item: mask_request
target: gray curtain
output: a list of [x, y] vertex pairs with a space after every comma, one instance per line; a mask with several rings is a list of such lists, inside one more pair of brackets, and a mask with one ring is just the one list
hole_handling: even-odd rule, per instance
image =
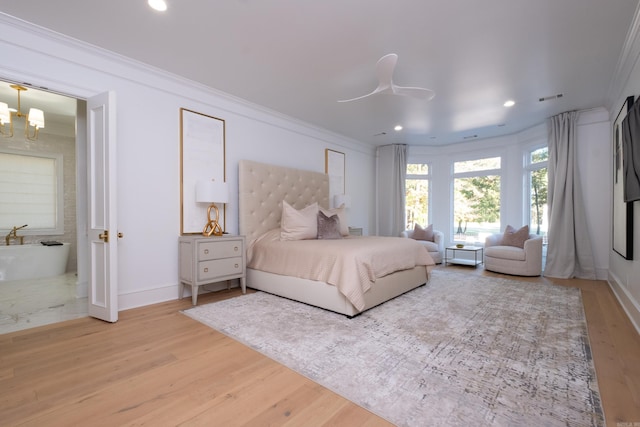
[[377, 191], [377, 234], [381, 236], [398, 236], [404, 230], [405, 224], [405, 189], [406, 167], [406, 145], [396, 145], [381, 146], [377, 148], [377, 183], [376, 187]]
[[553, 117], [548, 120], [549, 143], [548, 192], [549, 226], [546, 265], [544, 272], [545, 276], [561, 278], [569, 278], [574, 277], [588, 279], [596, 279], [593, 254], [588, 230], [577, 162], [576, 147], [577, 142], [576, 127], [578, 112], [566, 112]]

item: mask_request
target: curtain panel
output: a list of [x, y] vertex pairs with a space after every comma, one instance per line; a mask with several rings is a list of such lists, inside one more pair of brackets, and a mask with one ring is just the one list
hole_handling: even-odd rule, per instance
[[404, 229], [405, 225], [405, 188], [406, 168], [407, 164], [406, 155], [407, 149], [406, 145], [395, 144], [393, 145], [381, 146], [377, 148], [377, 178], [376, 189], [377, 211], [377, 234], [381, 236], [399, 236]]
[[585, 207], [577, 162], [576, 145], [576, 124], [579, 113], [574, 111], [562, 113], [548, 119], [549, 147], [548, 180], [548, 197], [549, 223], [547, 257], [544, 275], [550, 277], [596, 279], [594, 260], [585, 212]]

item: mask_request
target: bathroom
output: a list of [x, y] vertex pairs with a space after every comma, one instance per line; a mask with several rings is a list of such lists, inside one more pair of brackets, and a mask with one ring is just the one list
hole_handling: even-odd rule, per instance
[[[6, 103], [9, 107], [20, 111], [13, 114], [13, 136], [10, 136], [10, 128], [5, 124], [0, 140], [0, 183], [6, 187], [16, 169], [13, 164], [14, 172], [9, 172], [8, 162], [15, 162], [16, 158], [38, 158], [55, 159], [55, 165], [62, 164], [61, 182], [56, 186], [62, 190], [57, 198], [58, 212], [59, 222], [46, 232], [40, 231], [29, 225], [29, 217], [13, 212], [10, 217], [0, 211], [0, 245], [37, 245], [43, 248], [61, 251], [69, 250], [63, 274], [27, 279], [12, 272], [8, 279], [19, 277], [14, 280], [5, 280], [0, 276], [0, 334], [87, 315], [86, 286], [80, 285], [77, 276], [77, 247], [76, 188], [77, 184], [76, 139], [76, 113], [78, 100], [24, 86], [28, 90], [18, 90], [10, 86], [14, 83], [0, 82], [0, 103]], [[44, 111], [45, 127], [39, 130], [36, 138], [29, 139], [24, 135], [25, 115], [32, 106]], [[41, 242], [60, 242], [66, 245], [46, 247]], [[31, 259], [27, 257], [27, 264], [34, 263]], [[12, 233], [13, 226], [18, 228]], [[43, 267], [41, 260], [38, 266]]]

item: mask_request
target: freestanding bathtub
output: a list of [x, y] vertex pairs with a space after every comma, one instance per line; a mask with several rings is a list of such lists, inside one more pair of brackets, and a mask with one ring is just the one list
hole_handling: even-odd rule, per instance
[[46, 246], [39, 244], [28, 244], [20, 245], [0, 246], [0, 281], [19, 280], [40, 278], [61, 275], [65, 273], [70, 246], [69, 242], [56, 246]]

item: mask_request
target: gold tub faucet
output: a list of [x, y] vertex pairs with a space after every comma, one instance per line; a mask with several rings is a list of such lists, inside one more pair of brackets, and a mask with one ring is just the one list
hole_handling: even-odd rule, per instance
[[20, 240], [20, 244], [21, 246], [24, 242], [24, 236], [18, 236], [16, 231], [26, 227], [27, 227], [27, 224], [24, 225], [19, 227], [15, 226], [12, 229], [7, 235], [5, 238], [6, 244], [7, 246], [10, 245], [11, 240]]

